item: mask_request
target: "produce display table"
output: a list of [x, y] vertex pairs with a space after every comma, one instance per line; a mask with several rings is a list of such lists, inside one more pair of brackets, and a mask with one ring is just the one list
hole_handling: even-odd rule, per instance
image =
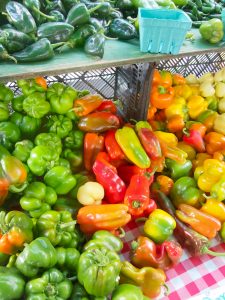
[[[219, 53], [225, 51], [224, 42], [214, 46], [207, 43], [201, 40], [197, 31], [193, 30], [196, 38], [196, 42], [186, 41], [180, 51], [179, 55], [154, 54], [142, 53], [139, 50], [139, 42], [136, 40], [128, 42], [112, 41], [106, 41], [105, 54], [103, 59], [95, 59], [86, 56], [83, 51], [77, 50], [64, 53], [55, 56], [55, 58], [49, 61], [27, 64], [0, 63], [0, 82], [12, 82], [21, 78], [31, 78], [37, 76], [47, 76], [70, 73], [121, 66], [134, 64], [155, 62], [160, 65], [163, 61], [198, 55], [200, 56], [207, 53]], [[200, 294], [208, 289], [223, 287], [225, 284], [225, 258], [203, 255], [200, 257], [190, 257], [188, 253], [184, 251], [181, 262], [175, 267], [166, 272], [167, 276], [167, 283], [171, 293], [167, 296], [161, 295], [160, 299], [182, 300], [191, 299], [196, 295]], [[129, 259], [130, 242], [136, 238], [141, 233], [141, 225], [137, 226], [133, 221], [125, 228], [126, 234], [124, 240], [123, 259]], [[211, 251], [225, 252], [225, 244], [218, 240], [213, 240]], [[204, 65], [201, 65], [202, 71], [205, 72]], [[174, 65], [167, 64], [172, 68]]]

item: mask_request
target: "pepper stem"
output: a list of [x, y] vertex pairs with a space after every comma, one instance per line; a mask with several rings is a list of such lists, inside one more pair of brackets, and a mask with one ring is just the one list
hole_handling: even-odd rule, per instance
[[98, 9], [102, 6], [104, 2], [102, 3], [101, 3], [94, 7], [88, 10], [89, 14], [90, 14], [97, 10]]
[[138, 218], [134, 221], [137, 222], [146, 222], [144, 221], [148, 220], [148, 218], [142, 217], [140, 218]]
[[164, 282], [163, 286], [165, 289], [164, 295], [167, 296], [169, 295], [170, 291], [170, 290], [167, 284], [165, 283]]
[[131, 244], [131, 248], [134, 252], [138, 247], [138, 245], [139, 245], [137, 241], [132, 241]]
[[60, 224], [60, 228], [62, 229], [76, 224], [78, 222], [74, 220], [75, 221], [73, 221], [66, 223]]
[[201, 253], [204, 254], [208, 254], [214, 256], [225, 256], [225, 252], [216, 252], [212, 251], [205, 246], [204, 248], [203, 246]]
[[2, 56], [3, 60], [11, 60], [15, 62], [16, 64], [17, 62], [16, 58], [8, 54], [3, 54]]
[[52, 48], [54, 49], [60, 47], [61, 45], [65, 45], [65, 42], [58, 42], [60, 43], [51, 44]]
[[9, 188], [9, 192], [10, 191], [14, 193], [18, 193], [21, 192], [27, 187], [28, 183], [26, 182], [25, 182], [21, 185], [19, 186], [21, 187], [17, 187], [13, 185], [12, 184]]
[[189, 132], [188, 132], [187, 128], [183, 128], [183, 130], [182, 131], [184, 135], [189, 136], [190, 136]]
[[37, 8], [33, 6], [32, 9], [33, 10], [38, 13], [40, 13], [38, 14], [46, 18], [47, 19], [54, 21], [56, 19], [54, 18], [56, 17], [47, 15], [41, 11]]

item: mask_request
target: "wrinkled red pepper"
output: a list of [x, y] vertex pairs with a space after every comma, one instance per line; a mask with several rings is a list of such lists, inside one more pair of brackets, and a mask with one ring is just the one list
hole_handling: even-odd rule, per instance
[[86, 169], [86, 170], [90, 171], [91, 170], [97, 155], [99, 152], [104, 150], [104, 136], [100, 135], [99, 135], [96, 133], [86, 133], [84, 139], [84, 165]]
[[137, 267], [141, 268], [144, 267], [149, 267], [160, 268], [166, 270], [170, 268], [179, 263], [180, 259], [182, 255], [183, 251], [179, 243], [175, 241], [171, 240], [172, 241], [166, 241], [161, 244], [155, 244], [152, 240], [148, 238], [143, 236], [139, 236], [137, 241], [132, 242], [131, 262]]
[[115, 137], [115, 130], [110, 130], [106, 132], [105, 137], [105, 146], [108, 153], [108, 154], [112, 160], [122, 160], [126, 158], [126, 157], [116, 140]]
[[161, 157], [162, 157], [162, 153], [159, 141], [151, 129], [147, 128], [140, 128], [137, 133], [138, 133], [138, 136], [143, 147], [148, 155], [150, 159], [157, 159]]
[[188, 135], [184, 135], [183, 137], [183, 141], [192, 146], [197, 150], [195, 151], [201, 152], [205, 152], [205, 146], [204, 141], [199, 131], [195, 130], [191, 129], [193, 130], [190, 130]]
[[126, 190], [126, 186], [122, 179], [118, 176], [116, 169], [116, 168], [107, 161], [107, 153], [103, 154], [101, 151], [98, 156], [97, 156], [92, 169], [96, 177], [97, 182], [98, 182], [104, 187], [105, 193], [105, 200], [109, 203], [122, 203], [125, 195]]

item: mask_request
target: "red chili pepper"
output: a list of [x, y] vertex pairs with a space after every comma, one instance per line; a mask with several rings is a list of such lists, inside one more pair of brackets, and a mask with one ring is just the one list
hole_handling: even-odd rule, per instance
[[116, 168], [111, 165], [106, 159], [105, 161], [103, 156], [102, 158], [100, 152], [99, 154], [95, 161], [92, 169], [96, 177], [97, 182], [98, 182], [104, 187], [105, 193], [105, 198], [108, 202], [113, 204], [116, 203], [122, 203], [125, 195], [126, 190], [126, 186], [122, 179], [119, 177], [116, 171]]
[[86, 133], [84, 139], [84, 165], [86, 169], [86, 170], [90, 171], [91, 170], [97, 155], [99, 152], [104, 150], [104, 136], [99, 135], [96, 133]]
[[139, 216], [144, 212], [147, 207], [149, 203], [150, 195], [150, 186], [149, 179], [146, 175], [142, 174], [136, 174], [138, 175], [133, 175], [131, 179], [124, 198], [124, 204], [128, 205], [129, 210], [128, 210], [131, 215], [134, 216]]
[[114, 114], [117, 113], [117, 108], [115, 104], [112, 100], [103, 100], [103, 101], [97, 109], [97, 111], [103, 111], [110, 112]]
[[162, 153], [159, 141], [151, 129], [147, 128], [140, 128], [137, 133], [141, 143], [150, 159], [154, 159], [152, 160], [162, 157]]
[[125, 155], [117, 142], [115, 138], [115, 130], [110, 130], [106, 132], [105, 137], [105, 146], [107, 151], [109, 155], [112, 160], [122, 160], [126, 158]]
[[199, 131], [195, 130], [190, 130], [188, 135], [184, 135], [183, 137], [183, 141], [190, 145], [191, 145], [199, 152], [205, 152], [205, 146], [204, 141]]

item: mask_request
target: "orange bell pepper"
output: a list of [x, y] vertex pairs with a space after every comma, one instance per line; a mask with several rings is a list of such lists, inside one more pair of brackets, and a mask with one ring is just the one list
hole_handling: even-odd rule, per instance
[[173, 82], [172, 74], [168, 71], [167, 70], [163, 70], [161, 71], [160, 72], [161, 79], [160, 84], [161, 84], [166, 87], [171, 87]]
[[149, 106], [147, 115], [147, 119], [148, 121], [154, 119], [154, 116], [157, 111], [157, 108], [153, 106]]
[[174, 95], [174, 88], [170, 86], [168, 87], [166, 87], [162, 85], [158, 85], [158, 86], [153, 87], [151, 92], [150, 99], [151, 105], [155, 106], [158, 109], [164, 109], [168, 107], [172, 102]]
[[182, 130], [184, 128], [185, 124], [183, 117], [180, 115], [173, 115], [167, 122], [167, 128], [169, 132], [175, 133]]
[[186, 84], [186, 79], [180, 74], [172, 74], [173, 85], [182, 85]]
[[191, 95], [192, 97], [192, 90], [190, 86], [186, 84], [181, 84], [183, 85], [176, 85], [174, 88], [175, 96], [178, 97], [178, 96], [184, 98], [185, 100], [189, 98]]
[[39, 77], [41, 76], [35, 78], [35, 82], [46, 90], [47, 90], [47, 82], [44, 77]]
[[219, 220], [212, 216], [197, 209], [192, 206], [185, 204], [180, 204], [178, 208], [178, 210], [176, 210], [176, 215], [181, 221], [190, 225], [192, 229], [196, 231], [209, 239], [211, 239], [215, 237], [217, 233], [221, 228], [221, 224]]
[[102, 205], [93, 205], [85, 206], [79, 209], [77, 216], [77, 222], [80, 226], [81, 231], [87, 234], [91, 234], [99, 230], [104, 230], [113, 231], [119, 228], [124, 226], [131, 220], [131, 216], [128, 212], [128, 206], [124, 204], [106, 204]]
[[154, 70], [153, 72], [152, 85], [155, 86], [161, 83], [161, 76], [159, 70], [155, 69]]
[[225, 151], [225, 137], [223, 134], [211, 131], [205, 135], [204, 140], [206, 144], [206, 150], [208, 154], [213, 154], [218, 151], [221, 152]]

